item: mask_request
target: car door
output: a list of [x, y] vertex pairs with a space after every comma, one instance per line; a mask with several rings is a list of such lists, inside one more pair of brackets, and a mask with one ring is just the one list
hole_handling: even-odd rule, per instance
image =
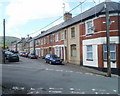
[[46, 55], [45, 59], [48, 63], [49, 61], [50, 55], [48, 55], [50, 54]]

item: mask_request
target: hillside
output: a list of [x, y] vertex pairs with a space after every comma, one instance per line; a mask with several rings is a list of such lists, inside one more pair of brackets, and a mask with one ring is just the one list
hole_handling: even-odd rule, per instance
[[[6, 38], [5, 42], [7, 46], [10, 46], [11, 44], [11, 42], [15, 41], [19, 41], [20, 39], [16, 37], [8, 36], [6, 36], [5, 40]], [[3, 36], [0, 36], [0, 47], [3, 43]]]

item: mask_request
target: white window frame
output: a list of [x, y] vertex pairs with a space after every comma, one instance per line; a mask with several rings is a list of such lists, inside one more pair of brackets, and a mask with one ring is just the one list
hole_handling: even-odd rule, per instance
[[[76, 44], [72, 44], [74, 45], [71, 45], [71, 57], [76, 57], [77, 55], [77, 48]], [[74, 47], [76, 48], [73, 48]]]
[[[109, 46], [114, 45], [114, 52], [113, 50], [111, 51], [110, 49], [110, 56], [111, 58], [111, 53], [114, 53], [115, 57], [114, 59], [109, 59], [112, 61], [116, 61], [116, 45], [114, 44], [109, 44], [111, 45]], [[104, 44], [103, 46], [103, 57], [106, 62], [107, 58], [107, 47], [105, 51], [105, 47], [104, 46], [108, 46]], [[106, 52], [106, 56], [105, 58], [105, 54]]]
[[[87, 56], [86, 54], [86, 59], [89, 60], [93, 61], [93, 46], [92, 45], [88, 45], [86, 46], [86, 50]], [[88, 47], [91, 47], [91, 50], [88, 50]], [[87, 57], [90, 56], [91, 53], [91, 57]]]
[[[76, 28], [74, 27], [71, 27], [71, 34], [71, 38], [75, 38], [75, 34]], [[74, 28], [74, 36], [72, 36], [73, 31], [72, 30]]]
[[64, 40], [64, 32], [65, 31], [61, 32], [61, 40]]
[[41, 45], [43, 45], [43, 37], [41, 40]]
[[44, 44], [46, 44], [46, 37], [44, 37]]
[[55, 47], [55, 54], [59, 57], [60, 56], [60, 52], [59, 47]]
[[55, 41], [58, 42], [59, 40], [58, 41], [59, 35], [59, 33], [56, 33], [55, 36]]
[[64, 33], [64, 39], [67, 39], [67, 30], [65, 30]]
[[[94, 21], [95, 20], [91, 19], [85, 22], [86, 30], [86, 35], [93, 34], [94, 32], [94, 30], [92, 30], [92, 27], [94, 27]], [[88, 28], [88, 22], [92, 22], [91, 26], [92, 24], [92, 26]], [[91, 32], [90, 32], [87, 30], [91, 29]]]

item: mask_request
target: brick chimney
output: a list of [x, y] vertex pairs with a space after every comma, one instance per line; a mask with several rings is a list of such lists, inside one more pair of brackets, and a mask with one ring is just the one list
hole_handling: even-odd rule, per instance
[[67, 11], [64, 15], [64, 21], [66, 21], [72, 18], [72, 14], [68, 12]]

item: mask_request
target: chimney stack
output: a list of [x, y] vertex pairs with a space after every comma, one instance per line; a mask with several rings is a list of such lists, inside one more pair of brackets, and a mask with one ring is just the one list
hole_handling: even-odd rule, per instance
[[72, 18], [72, 14], [68, 12], [67, 11], [64, 15], [64, 21], [66, 21]]

